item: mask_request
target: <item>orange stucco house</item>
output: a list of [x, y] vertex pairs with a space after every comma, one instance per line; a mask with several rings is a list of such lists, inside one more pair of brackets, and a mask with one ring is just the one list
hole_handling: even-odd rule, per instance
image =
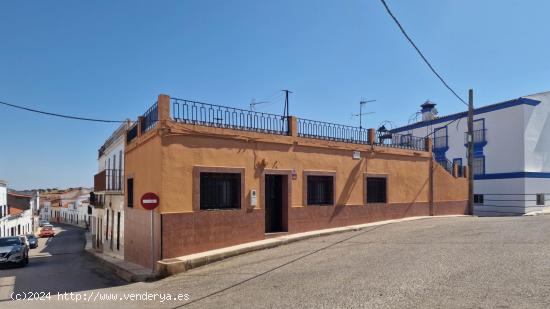
[[[309, 120], [262, 113], [173, 98], [160, 94], [156, 103], [128, 129], [125, 151], [125, 256], [126, 260], [151, 268], [160, 260], [263, 239], [273, 233], [294, 233], [404, 217], [451, 214], [467, 214], [468, 189], [466, 173], [457, 173], [458, 165], [450, 173], [432, 159], [431, 140]], [[152, 211], [144, 209], [139, 200], [149, 191], [159, 196], [159, 206]]]

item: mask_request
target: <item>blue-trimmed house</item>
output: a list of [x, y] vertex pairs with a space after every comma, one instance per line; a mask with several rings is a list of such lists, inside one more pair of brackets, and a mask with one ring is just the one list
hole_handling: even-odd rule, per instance
[[[477, 108], [474, 111], [474, 213], [478, 215], [518, 215], [530, 212], [550, 209], [550, 92], [543, 92]], [[416, 136], [431, 136], [433, 140], [433, 152], [435, 160], [448, 166], [452, 164], [467, 165], [466, 152], [467, 111], [440, 117], [436, 116], [434, 103], [428, 101], [421, 105], [422, 121], [390, 130], [391, 132]]]

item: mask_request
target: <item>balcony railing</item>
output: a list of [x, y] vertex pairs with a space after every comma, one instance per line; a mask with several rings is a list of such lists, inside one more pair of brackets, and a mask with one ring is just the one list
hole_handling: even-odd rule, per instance
[[123, 184], [122, 180], [124, 175], [123, 170], [119, 169], [107, 169], [100, 172], [94, 176], [94, 191], [98, 192], [105, 191], [123, 191]]
[[106, 169], [106, 190], [109, 191], [122, 191], [123, 188], [122, 184], [124, 183], [122, 182], [123, 176], [123, 170], [121, 169]]
[[453, 174], [453, 163], [450, 161], [446, 159], [444, 160], [438, 160], [437, 163], [441, 165], [445, 170], [451, 174]]
[[138, 126], [136, 122], [135, 125], [134, 123], [127, 132], [126, 139], [127, 144], [128, 144], [137, 137], [138, 133]]
[[158, 121], [158, 102], [157, 102], [149, 108], [143, 115], [141, 127], [141, 132], [142, 134], [149, 131], [150, 130], [155, 127]]
[[[172, 108], [172, 119], [177, 122], [189, 124], [208, 126], [283, 135], [289, 135], [289, 125], [287, 117], [279, 115], [258, 112], [216, 105], [194, 101], [175, 98], [171, 98]], [[369, 144], [368, 130], [363, 128], [312, 120], [297, 118], [297, 135], [301, 137], [344, 142], [360, 144]], [[425, 138], [390, 133], [390, 131], [379, 135], [373, 143], [382, 146], [418, 150], [425, 150]]]
[[368, 144], [368, 130], [356, 127], [325, 122], [305, 119], [299, 118], [297, 121], [298, 136], [303, 137], [327, 140], [336, 141], [364, 144]]
[[[483, 143], [487, 142], [486, 137], [486, 129], [480, 129], [478, 130], [474, 130], [473, 133], [473, 142], [476, 143]], [[468, 142], [468, 134], [466, 131], [464, 134], [464, 143], [467, 144]]]
[[288, 135], [288, 124], [287, 117], [279, 115], [264, 113], [234, 108], [181, 99], [171, 98], [172, 106], [172, 117], [174, 121], [191, 124], [207, 126], [259, 132], [283, 135]]
[[425, 138], [413, 136], [410, 134], [400, 135], [402, 134], [391, 133], [388, 131], [377, 131], [377, 138], [375, 144], [388, 147], [397, 148], [409, 149], [416, 150], [425, 150], [426, 145]]

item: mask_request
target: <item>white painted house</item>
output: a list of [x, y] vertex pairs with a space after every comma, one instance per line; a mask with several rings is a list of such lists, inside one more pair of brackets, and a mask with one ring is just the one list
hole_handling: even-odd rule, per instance
[[[550, 205], [550, 91], [526, 96], [474, 109], [474, 214], [479, 215], [516, 215], [534, 211], [543, 210]], [[450, 166], [454, 163], [466, 166], [466, 152], [467, 112], [438, 117], [433, 103], [428, 101], [422, 105], [422, 121], [390, 130], [394, 133], [417, 136], [425, 136], [430, 135], [433, 139], [433, 151], [435, 159], [445, 165]]]
[[124, 255], [124, 153], [126, 142], [126, 131], [131, 122], [127, 121], [114, 131], [112, 134], [98, 150], [98, 172], [94, 177], [94, 196], [89, 200], [93, 208], [92, 213], [91, 232], [94, 248], [106, 254], [123, 259]]
[[6, 232], [6, 224], [8, 215], [7, 196], [7, 184], [4, 180], [0, 180], [0, 237], [3, 237], [7, 235]]

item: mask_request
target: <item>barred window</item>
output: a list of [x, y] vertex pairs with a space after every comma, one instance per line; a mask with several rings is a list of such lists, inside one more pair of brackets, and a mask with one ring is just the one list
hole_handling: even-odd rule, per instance
[[484, 195], [482, 194], [474, 194], [474, 204], [484, 204]]
[[334, 187], [333, 176], [307, 176], [307, 205], [333, 205], [334, 199]]
[[133, 178], [128, 178], [127, 180], [127, 184], [126, 188], [127, 192], [127, 207], [132, 208], [133, 208], [134, 200], [134, 193], [133, 182]]
[[366, 177], [366, 187], [367, 203], [387, 203], [387, 181], [385, 177]]
[[538, 193], [537, 195], [536, 193], [536, 197], [537, 205], [545, 205], [545, 194], [543, 193]]
[[241, 173], [216, 173], [204, 172], [200, 174], [200, 209], [203, 210], [226, 209], [236, 209], [241, 208]]

